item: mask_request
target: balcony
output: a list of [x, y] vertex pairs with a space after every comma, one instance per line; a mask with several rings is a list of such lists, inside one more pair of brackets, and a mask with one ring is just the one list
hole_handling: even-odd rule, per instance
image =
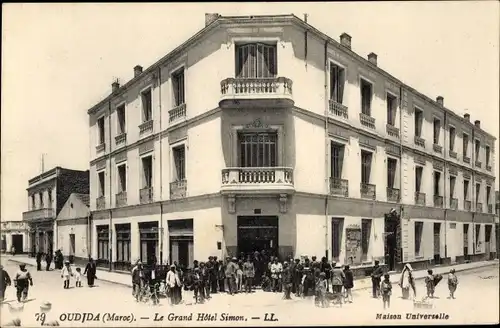
[[186, 197], [187, 191], [187, 180], [183, 179], [185, 180], [181, 180], [170, 183], [170, 199], [181, 199]]
[[100, 153], [105, 151], [105, 146], [106, 144], [104, 143], [102, 143], [96, 146], [96, 153]]
[[169, 117], [169, 123], [173, 123], [177, 121], [181, 121], [182, 119], [186, 118], [186, 112], [187, 112], [186, 108], [186, 104], [181, 104], [172, 109], [168, 111]]
[[457, 153], [451, 150], [449, 150], [449, 157], [455, 159], [457, 159]]
[[434, 207], [442, 208], [443, 206], [443, 196], [435, 195], [434, 195], [433, 199], [434, 203]]
[[329, 112], [332, 116], [339, 117], [343, 118], [348, 119], [348, 108], [340, 103], [337, 102], [331, 99], [329, 101]]
[[248, 194], [275, 194], [280, 193], [290, 194], [294, 192], [293, 175], [293, 169], [288, 167], [263, 167], [253, 168], [241, 167], [239, 168], [227, 168], [222, 170], [222, 180], [221, 193]]
[[467, 199], [464, 203], [464, 210], [466, 211], [470, 211], [471, 209], [471, 201], [467, 201]]
[[483, 204], [479, 202], [477, 203], [476, 204], [476, 212], [478, 213], [482, 213], [483, 211], [483, 206], [482, 206]]
[[486, 165], [486, 170], [490, 172], [492, 171], [492, 169], [491, 165]]
[[425, 148], [425, 139], [422, 139], [424, 138], [418, 136], [414, 136], [414, 144], [419, 147], [424, 148]]
[[266, 107], [283, 108], [294, 106], [294, 101], [292, 95], [292, 81], [284, 77], [277, 77], [275, 78], [227, 78], [221, 82], [221, 97], [219, 103], [219, 108], [238, 108], [253, 107], [268, 108]]
[[394, 126], [390, 124], [386, 124], [386, 132], [389, 136], [397, 138], [399, 138], [399, 129]]
[[493, 205], [491, 204], [487, 204], [488, 213], [491, 214], [493, 214]]
[[455, 210], [459, 209], [458, 208], [458, 199], [456, 198], [451, 198], [450, 201], [450, 209]]
[[387, 201], [390, 202], [398, 202], [400, 199], [400, 189], [389, 188], [388, 186], [387, 191]]
[[149, 120], [139, 125], [139, 129], [140, 135], [143, 135], [148, 133], [152, 133], [153, 129], [153, 120]]
[[375, 129], [375, 118], [363, 113], [359, 113], [360, 124], [371, 129]]
[[361, 183], [360, 186], [360, 192], [361, 198], [367, 199], [371, 199], [375, 200], [376, 194], [376, 185], [371, 184], [367, 184]]
[[103, 196], [96, 198], [96, 209], [99, 210], [105, 209], [106, 205], [106, 200], [104, 196]]
[[433, 148], [434, 152], [441, 154], [442, 154], [442, 146], [438, 144], [433, 144]]
[[330, 195], [346, 197], [348, 197], [349, 193], [348, 186], [348, 180], [338, 178], [330, 177]]
[[126, 206], [127, 204], [127, 193], [126, 191], [122, 191], [122, 192], [116, 194], [115, 197], [116, 206], [118, 207], [122, 206]]
[[140, 204], [145, 204], [153, 202], [153, 187], [146, 187], [139, 190], [140, 198]]
[[126, 133], [122, 133], [116, 136], [115, 137], [115, 145], [119, 145], [124, 144], [126, 143], [127, 135]]
[[24, 212], [23, 213], [23, 221], [30, 221], [43, 220], [54, 219], [55, 217], [55, 213], [53, 209], [51, 208], [43, 208], [39, 209], [36, 209]]
[[465, 154], [463, 157], [463, 162], [469, 164], [470, 164], [470, 157], [467, 157]]
[[415, 203], [416, 205], [425, 206], [426, 204], [426, 194], [424, 193], [419, 192], [415, 192]]
[[482, 167], [482, 163], [481, 162], [476, 160], [475, 162], [475, 166], [478, 168], [481, 168]]

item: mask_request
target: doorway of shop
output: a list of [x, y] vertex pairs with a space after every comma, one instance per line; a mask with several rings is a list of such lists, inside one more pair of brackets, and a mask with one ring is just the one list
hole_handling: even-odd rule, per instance
[[245, 255], [249, 255], [257, 251], [260, 252], [264, 249], [267, 254], [278, 256], [278, 216], [238, 216], [237, 221], [237, 244], [238, 254], [244, 253]]
[[23, 248], [23, 235], [21, 234], [16, 234], [12, 235], [12, 246], [14, 247], [15, 253], [16, 254], [18, 254], [23, 253], [24, 249]]
[[434, 229], [433, 227], [434, 237], [434, 264], [441, 264], [441, 255], [440, 251], [441, 245], [440, 240], [442, 239], [440, 238], [441, 232], [441, 223], [434, 223]]
[[157, 263], [157, 255], [159, 235], [158, 232], [158, 221], [154, 222], [149, 222], [139, 223], [140, 239], [140, 260], [148, 266], [152, 265], [153, 263]]
[[384, 246], [385, 254], [385, 262], [387, 266], [389, 271], [394, 271], [396, 267], [397, 260], [398, 246], [398, 235], [400, 226], [399, 221], [399, 215], [396, 213], [390, 213], [385, 215], [384, 220], [384, 225], [385, 247]]

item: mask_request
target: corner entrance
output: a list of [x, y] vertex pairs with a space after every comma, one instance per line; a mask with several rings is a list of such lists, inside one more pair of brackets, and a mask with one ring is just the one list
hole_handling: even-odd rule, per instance
[[256, 251], [260, 252], [265, 249], [268, 254], [278, 255], [278, 216], [238, 216], [237, 221], [237, 242], [238, 254], [243, 253], [246, 255], [251, 254]]

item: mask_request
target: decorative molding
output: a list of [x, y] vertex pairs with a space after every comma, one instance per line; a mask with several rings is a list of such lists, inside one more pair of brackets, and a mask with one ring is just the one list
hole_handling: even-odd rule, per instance
[[338, 137], [347, 141], [349, 140], [349, 131], [343, 127], [337, 126], [334, 125], [331, 129], [331, 134], [336, 137]]
[[449, 174], [452, 175], [456, 176], [458, 175], [458, 171], [457, 168], [453, 167], [450, 166], [449, 169]]
[[228, 213], [232, 214], [236, 213], [236, 197], [233, 195], [228, 195], [227, 199], [228, 201]]
[[465, 172], [465, 170], [462, 174], [462, 175], [464, 179], [469, 179], [467, 180], [471, 179], [471, 175], [470, 172]]
[[264, 123], [263, 123], [261, 118], [257, 118], [252, 122], [248, 124], [245, 125], [245, 128], [248, 129], [268, 129], [269, 127], [270, 126]]
[[106, 160], [104, 159], [101, 160], [96, 163], [96, 170], [101, 170], [106, 168]]
[[280, 194], [279, 198], [280, 212], [281, 213], [286, 213], [287, 211], [287, 203], [288, 197], [287, 199], [287, 194]]
[[424, 157], [420, 155], [414, 154], [414, 155], [413, 159], [415, 163], [425, 166], [427, 162], [426, 161]]
[[443, 171], [443, 166], [444, 166], [443, 162], [438, 161], [434, 160], [433, 161], [433, 168], [436, 170]]
[[371, 149], [376, 150], [376, 144], [374, 140], [368, 137], [364, 136], [360, 134], [358, 137], [358, 141], [360, 145]]
[[152, 141], [149, 141], [139, 145], [139, 155], [141, 155], [154, 150], [154, 140], [150, 140]]
[[124, 152], [121, 152], [115, 155], [115, 164], [117, 164], [127, 160], [127, 151], [122, 151]]
[[401, 157], [400, 150], [400, 148], [396, 146], [390, 144], [386, 144], [385, 146], [385, 150], [387, 154], [394, 155], [394, 156]]

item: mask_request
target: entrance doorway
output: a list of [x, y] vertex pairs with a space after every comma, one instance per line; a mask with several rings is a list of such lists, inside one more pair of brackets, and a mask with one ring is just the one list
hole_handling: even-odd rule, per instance
[[385, 254], [385, 262], [388, 267], [389, 271], [393, 271], [396, 269], [396, 265], [398, 261], [398, 248], [399, 250], [398, 241], [398, 236], [400, 227], [399, 220], [399, 215], [390, 213], [392, 214], [386, 214], [384, 218], [384, 230], [385, 242], [384, 246]]
[[15, 254], [23, 253], [24, 249], [23, 244], [23, 235], [21, 234], [15, 234], [13, 235], [12, 236], [12, 246], [13, 246], [15, 250]]
[[140, 239], [140, 256], [141, 262], [145, 263], [148, 265], [159, 262], [157, 262], [157, 255], [159, 235], [158, 230], [158, 221], [154, 222], [149, 222], [139, 223]]
[[468, 244], [469, 246], [469, 224], [464, 224], [463, 227], [463, 249], [464, 261], [469, 261]]
[[188, 268], [194, 261], [194, 250], [193, 227], [193, 219], [184, 219], [180, 220], [168, 220], [169, 238], [169, 245], [170, 263], [176, 263], [182, 267]]
[[38, 233], [37, 246], [37, 251], [41, 253], [45, 253], [45, 249], [44, 232], [40, 232]]
[[2, 252], [8, 251], [7, 250], [6, 236], [4, 235], [2, 235], [1, 240], [1, 248]]
[[491, 248], [491, 239], [492, 225], [485, 225], [485, 260], [495, 259], [490, 256]]
[[238, 216], [237, 221], [237, 244], [238, 254], [243, 253], [246, 255], [252, 254], [256, 251], [260, 252], [264, 250], [269, 254], [274, 255], [278, 255], [278, 216]]
[[434, 223], [434, 263], [437, 264], [441, 264], [440, 247], [441, 246], [440, 241], [441, 223]]

